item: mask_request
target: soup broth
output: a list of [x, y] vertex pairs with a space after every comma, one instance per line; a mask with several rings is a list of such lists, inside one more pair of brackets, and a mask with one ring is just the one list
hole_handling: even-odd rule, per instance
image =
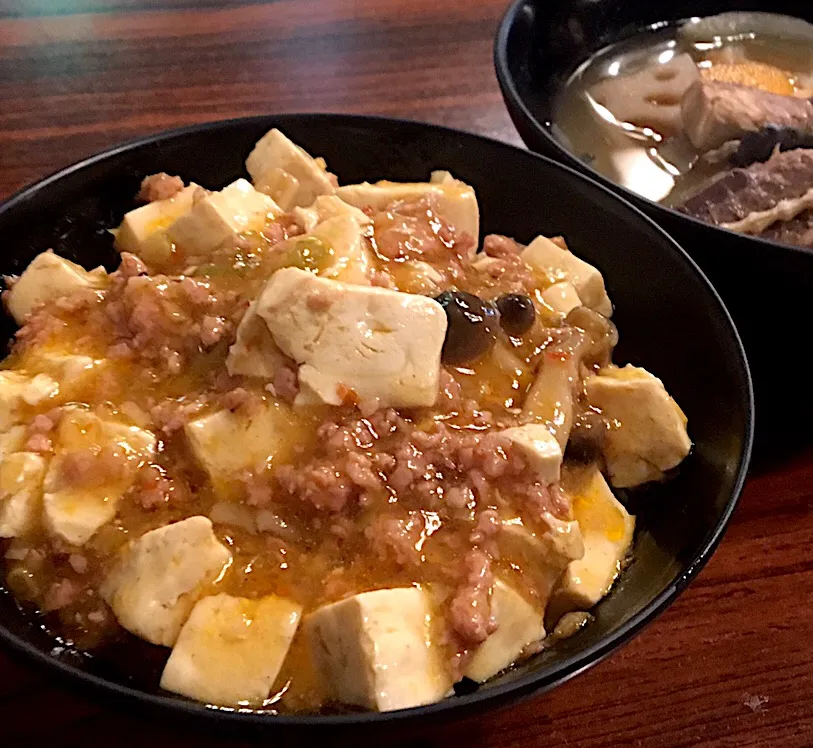
[[717, 81], [749, 87], [779, 95], [804, 99], [813, 94], [813, 44], [808, 39], [783, 37], [771, 31], [741, 30], [726, 37], [712, 36], [702, 42], [682, 30], [688, 27], [680, 24], [663, 27], [652, 27], [599, 51], [572, 74], [562, 91], [555, 108], [553, 133], [567, 148], [607, 178], [644, 197], [676, 208], [727, 168], [731, 147], [704, 152], [692, 144], [683, 133], [681, 106], [685, 92], [695, 81]]

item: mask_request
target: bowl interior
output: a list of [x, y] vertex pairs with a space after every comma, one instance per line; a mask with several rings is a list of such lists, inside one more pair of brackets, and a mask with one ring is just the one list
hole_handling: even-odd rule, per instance
[[[272, 126], [278, 126], [312, 153], [323, 155], [343, 183], [376, 179], [425, 180], [432, 169], [445, 168], [477, 188], [484, 233], [501, 232], [526, 243], [538, 233], [565, 235], [575, 252], [603, 269], [621, 337], [616, 360], [642, 365], [659, 375], [686, 412], [695, 448], [675, 479], [630, 497], [639, 521], [633, 560], [612, 594], [595, 609], [596, 621], [579, 633], [473, 693], [413, 712], [417, 715], [473, 704], [485, 699], [499, 700], [555, 684], [591, 664], [643, 625], [681, 589], [713, 549], [741, 489], [750, 450], [752, 407], [747, 366], [735, 331], [718, 297], [684, 253], [665, 235], [630, 206], [575, 173], [524, 151], [471, 135], [420, 124], [347, 116], [289, 115], [218, 123], [160, 136], [109, 152], [28, 189], [0, 208], [0, 231], [6, 251], [0, 263], [0, 273], [19, 272], [36, 253], [50, 248], [89, 267], [102, 262], [113, 268], [117, 262], [108, 231], [130, 207], [140, 179], [150, 172], [167, 171], [216, 189], [244, 173], [244, 160], [256, 140]], [[215, 714], [204, 707], [157, 693], [151, 665], [127, 671], [120, 660], [81, 656], [66, 648], [51, 656], [64, 667], [113, 684], [153, 705], [172, 704], [191, 714]], [[19, 611], [10, 596], [0, 596], [0, 635], [33, 655], [51, 653], [55, 642]], [[376, 721], [379, 715], [340, 718], [346, 721]], [[15, 327], [3, 317], [3, 335], [10, 335]]]

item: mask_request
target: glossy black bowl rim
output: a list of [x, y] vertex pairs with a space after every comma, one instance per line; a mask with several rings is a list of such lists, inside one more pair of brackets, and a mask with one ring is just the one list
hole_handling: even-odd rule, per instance
[[[549, 129], [530, 111], [517, 87], [509, 66], [508, 37], [520, 14], [528, 4], [528, 0], [512, 0], [499, 25], [495, 37], [493, 56], [496, 74], [502, 92], [512, 111], [521, 113], [524, 124], [533, 130], [534, 134], [546, 141], [568, 164], [577, 163], [586, 176], [631, 202], [645, 202], [650, 210], [667, 214], [674, 220], [682, 220], [701, 229], [720, 231], [740, 241], [751, 242], [769, 249], [789, 251], [803, 255], [813, 255], [813, 249], [774, 241], [737, 232], [705, 222], [642, 196], [620, 185], [606, 177], [578, 158], [552, 135]], [[656, 28], [659, 24], [650, 24], [646, 27]]]
[[410, 120], [362, 115], [297, 113], [247, 117], [213, 121], [161, 132], [119, 144], [56, 172], [16, 193], [0, 205], [0, 217], [17, 204], [35, 199], [39, 192], [66, 175], [78, 172], [110, 157], [167, 139], [226, 126], [266, 123], [285, 129], [286, 123], [318, 118], [328, 127], [333, 123], [364, 127], [378, 125], [416, 127], [450, 137], [480, 140], [486, 145], [516, 151], [596, 187], [614, 200], [622, 203], [632, 215], [662, 237], [662, 249], [669, 249], [695, 273], [726, 320], [737, 352], [739, 367], [747, 395], [747, 414], [742, 452], [730, 496], [718, 522], [706, 537], [699, 552], [687, 565], [681, 576], [612, 634], [558, 664], [539, 673], [530, 673], [515, 681], [493, 686], [424, 706], [389, 712], [365, 712], [342, 714], [277, 714], [259, 711], [212, 707], [169, 695], [153, 694], [84, 672], [47, 654], [0, 626], [0, 642], [35, 664], [120, 702], [135, 702], [155, 712], [170, 716], [193, 718], [200, 723], [217, 724], [235, 728], [302, 728], [375, 726], [387, 723], [410, 723], [432, 717], [458, 718], [481, 707], [501, 705], [543, 692], [563, 683], [596, 664], [630, 639], [668, 607], [705, 565], [720, 542], [743, 489], [751, 456], [754, 433], [754, 397], [750, 371], [741, 339], [724, 303], [701, 269], [671, 237], [636, 207], [576, 170], [545, 157], [490, 138], [442, 126]]

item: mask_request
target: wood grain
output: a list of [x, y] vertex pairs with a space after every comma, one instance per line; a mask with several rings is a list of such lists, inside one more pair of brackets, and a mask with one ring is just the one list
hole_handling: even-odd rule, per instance
[[[30, 181], [114, 143], [178, 125], [237, 116], [288, 111], [329, 111], [367, 113], [427, 120], [519, 142], [501, 102], [491, 66], [491, 41], [502, 3], [465, 0], [416, 0], [410, 2], [295, 0], [204, 8], [192, 2], [175, 10], [133, 10], [138, 2], [98, 2], [99, 12], [41, 16], [20, 15], [0, 20], [0, 197]], [[16, 4], [34, 10], [48, 3], [44, 1]], [[89, 10], [90, 0], [77, 0], [76, 7]]]
[[[219, 118], [282, 111], [343, 111], [411, 117], [467, 129], [518, 144], [491, 70], [491, 43], [504, 0], [285, 0], [232, 3], [201, 0], [6, 0], [0, 3], [0, 198], [67, 164], [117, 142], [162, 129]], [[601, 665], [553, 692], [505, 710], [390, 741], [393, 746], [463, 745], [480, 747], [667, 748], [726, 746], [741, 748], [808, 748], [813, 740], [813, 562], [813, 450], [771, 465], [750, 481], [727, 537], [711, 563], [679, 601], [641, 636]], [[222, 746], [223, 740], [148, 721], [81, 697], [0, 654], [0, 745], [85, 746], [108, 738], [122, 748], [147, 745]]]

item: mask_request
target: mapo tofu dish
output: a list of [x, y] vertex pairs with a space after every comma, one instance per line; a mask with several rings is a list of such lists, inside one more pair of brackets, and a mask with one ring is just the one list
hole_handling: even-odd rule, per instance
[[2, 301], [20, 327], [0, 374], [0, 555], [6, 589], [62, 640], [101, 659], [114, 646], [161, 657], [160, 688], [210, 705], [296, 712], [355, 708], [384, 711], [432, 703], [451, 695], [464, 678], [479, 684], [538, 651], [573, 619], [606, 596], [630, 553], [635, 522], [617, 496], [619, 490], [666, 479], [691, 450], [685, 416], [654, 373], [611, 361], [618, 335], [601, 271], [573, 253], [563, 238], [538, 236], [526, 246], [500, 235], [481, 236], [475, 189], [441, 170], [422, 183], [340, 184], [324, 163], [273, 129], [258, 142], [246, 161], [248, 175], [217, 191], [162, 173], [148, 177], [113, 238], [121, 260], [115, 272], [82, 267], [49, 251], [37, 256], [19, 277], [7, 277]]

